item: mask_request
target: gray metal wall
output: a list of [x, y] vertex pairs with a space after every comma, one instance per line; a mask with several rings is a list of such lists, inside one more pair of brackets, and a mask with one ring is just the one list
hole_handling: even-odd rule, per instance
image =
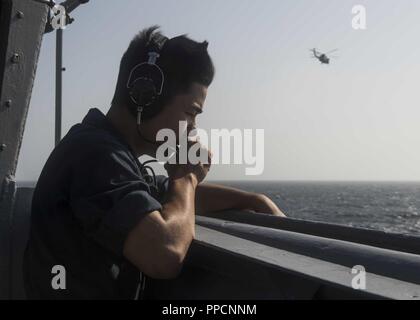
[[0, 136], [0, 299], [10, 297], [10, 275], [11, 223], [16, 191], [15, 181], [14, 177], [21, 145], [30, 98], [36, 71], [39, 53], [46, 22], [48, 9], [47, 5], [31, 0], [2, 0], [0, 16]]

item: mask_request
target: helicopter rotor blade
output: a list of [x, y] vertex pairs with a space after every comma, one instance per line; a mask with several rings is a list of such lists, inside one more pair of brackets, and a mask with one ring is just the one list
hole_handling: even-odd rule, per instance
[[330, 51], [329, 51], [324, 54], [329, 54], [337, 51], [340, 49], [335, 49]]

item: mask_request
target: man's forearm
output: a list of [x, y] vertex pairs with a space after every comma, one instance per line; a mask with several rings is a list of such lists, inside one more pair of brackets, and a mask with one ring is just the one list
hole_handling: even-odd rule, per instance
[[197, 181], [192, 177], [187, 177], [169, 181], [168, 193], [165, 204], [163, 206], [161, 214], [166, 223], [168, 234], [168, 243], [184, 254], [187, 251], [190, 244], [195, 235], [195, 193], [197, 185]]
[[129, 233], [125, 241], [123, 255], [140, 270], [149, 276], [161, 279], [173, 278], [177, 276], [180, 271], [192, 240], [194, 237], [194, 230], [195, 218], [194, 201], [195, 189], [197, 185], [197, 179], [186, 176], [170, 182], [168, 193], [168, 198], [160, 212], [155, 210], [142, 218], [138, 223]]
[[229, 187], [216, 184], [206, 183], [202, 183], [197, 186], [196, 193], [196, 212], [201, 214], [232, 209], [243, 210], [249, 208], [253, 195], [252, 193]]

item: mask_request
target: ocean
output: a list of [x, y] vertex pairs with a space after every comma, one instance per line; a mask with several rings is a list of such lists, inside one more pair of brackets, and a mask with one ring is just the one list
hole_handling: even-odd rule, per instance
[[254, 192], [263, 193], [270, 197], [287, 216], [292, 218], [332, 223], [365, 228], [376, 229], [388, 232], [410, 234], [420, 236], [420, 182], [273, 182], [262, 182], [224, 181], [218, 183]]

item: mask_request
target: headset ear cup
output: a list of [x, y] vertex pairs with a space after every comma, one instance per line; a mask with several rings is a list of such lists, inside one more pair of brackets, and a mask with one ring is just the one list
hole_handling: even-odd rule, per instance
[[153, 104], [156, 99], [157, 93], [156, 87], [150, 79], [143, 78], [139, 78], [132, 84], [129, 93], [132, 100], [136, 105], [140, 105], [146, 108]]
[[[149, 50], [149, 59], [147, 62], [143, 62], [133, 67], [130, 72], [127, 82], [127, 87], [129, 96], [133, 105], [129, 107], [133, 114], [133, 115], [138, 116], [138, 109], [140, 106], [143, 110], [142, 115], [146, 116], [146, 118], [159, 112], [157, 108], [153, 106], [162, 93], [164, 82], [164, 74], [161, 68], [156, 63], [161, 47], [157, 49]], [[162, 46], [167, 39], [166, 37], [162, 45]]]

